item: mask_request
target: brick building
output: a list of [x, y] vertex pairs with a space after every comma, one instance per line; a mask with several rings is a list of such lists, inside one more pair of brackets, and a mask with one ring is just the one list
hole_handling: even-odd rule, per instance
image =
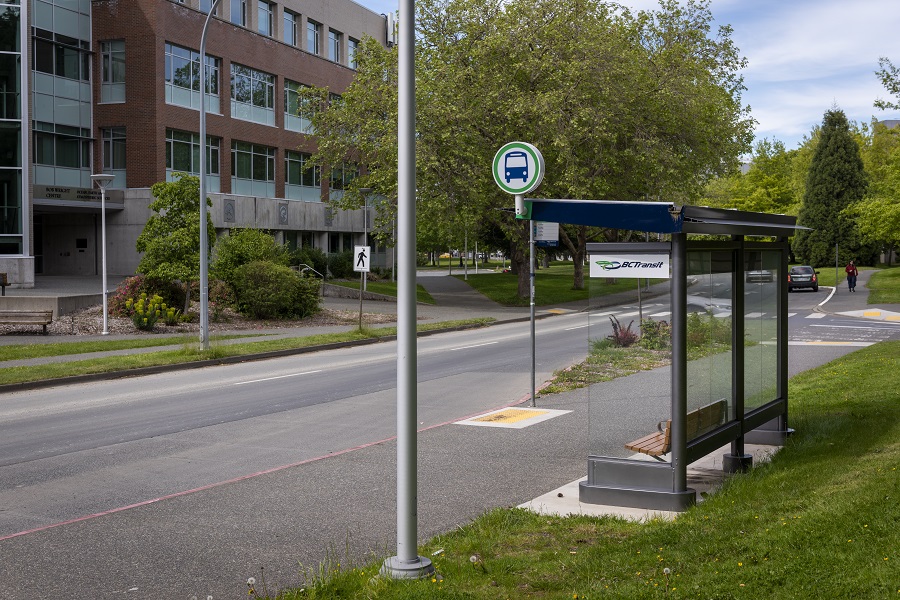
[[[100, 192], [91, 185], [91, 173], [106, 173], [115, 176], [107, 191], [107, 272], [112, 275], [132, 275], [140, 260], [134, 245], [149, 215], [150, 186], [181, 171], [199, 175], [200, 35], [213, 0], [30, 0], [0, 0], [0, 13], [15, 21], [24, 44], [7, 40], [0, 19], [0, 59], [18, 67], [0, 67], [0, 82], [28, 81], [31, 94], [19, 94], [20, 106], [0, 127], [20, 130], [18, 158], [0, 167], [1, 193], [0, 270], [10, 273], [11, 283], [28, 287], [38, 275], [95, 275], [100, 270]], [[356, 45], [367, 35], [387, 45], [388, 19], [348, 0], [221, 0], [207, 33], [207, 185], [213, 221], [219, 236], [232, 227], [254, 226], [274, 231], [280, 240], [291, 245], [311, 245], [332, 253], [364, 242], [367, 220], [363, 211], [333, 211], [322, 200], [339, 193], [357, 168], [346, 164], [328, 173], [302, 169], [315, 145], [297, 89], [303, 85], [319, 86], [339, 95], [354, 78]], [[376, 249], [372, 265], [388, 261], [385, 249]], [[21, 180], [19, 193], [7, 191], [17, 175]], [[0, 128], [0, 144], [15, 146]]]

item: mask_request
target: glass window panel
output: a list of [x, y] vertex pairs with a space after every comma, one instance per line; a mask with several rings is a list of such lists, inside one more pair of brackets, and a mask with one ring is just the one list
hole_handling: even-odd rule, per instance
[[0, 118], [9, 119], [18, 119], [20, 114], [20, 59], [18, 55], [6, 54], [0, 54]]
[[745, 280], [744, 307], [745, 318], [744, 323], [746, 341], [744, 351], [744, 403], [746, 413], [778, 398], [777, 380], [778, 292], [778, 282], [783, 276], [780, 270], [780, 250], [746, 250], [745, 255], [746, 262], [743, 276]]
[[54, 46], [51, 42], [41, 39], [35, 38], [34, 43], [34, 69], [37, 71], [50, 74], [54, 74]]
[[8, 7], [0, 7], [0, 52], [20, 52], [20, 32], [19, 8], [7, 6]]

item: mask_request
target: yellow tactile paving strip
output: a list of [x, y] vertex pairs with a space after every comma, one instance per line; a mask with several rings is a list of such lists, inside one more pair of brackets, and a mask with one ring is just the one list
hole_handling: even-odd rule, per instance
[[548, 414], [547, 410], [509, 408], [504, 410], [472, 419], [472, 421], [478, 422], [501, 423], [517, 423], [531, 418]]

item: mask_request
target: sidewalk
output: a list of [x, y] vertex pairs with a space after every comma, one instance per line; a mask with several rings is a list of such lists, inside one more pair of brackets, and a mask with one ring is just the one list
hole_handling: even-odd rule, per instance
[[892, 322], [900, 322], [900, 305], [894, 304], [882, 304], [878, 305], [868, 304], [869, 293], [868, 282], [875, 270], [860, 270], [855, 292], [850, 292], [845, 282], [838, 286], [824, 302], [820, 304], [817, 311], [849, 317], [869, 319]]

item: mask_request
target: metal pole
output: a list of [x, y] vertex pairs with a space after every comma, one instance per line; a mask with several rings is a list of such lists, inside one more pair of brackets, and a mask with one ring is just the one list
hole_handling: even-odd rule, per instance
[[363, 293], [365, 289], [364, 283], [366, 278], [365, 276], [365, 272], [361, 272], [360, 275], [359, 307], [359, 330], [362, 331], [363, 325]]
[[[364, 238], [363, 245], [368, 247], [368, 194], [366, 194], [364, 198]], [[362, 284], [362, 289], [364, 292], [367, 288], [367, 277], [363, 273]], [[362, 327], [361, 320], [360, 322], [360, 330]], [[362, 304], [362, 293], [361, 295], [361, 306]], [[360, 312], [361, 314], [362, 309], [361, 307]], [[371, 250], [370, 253], [371, 256]]]
[[530, 321], [531, 355], [531, 407], [536, 406], [536, 368], [535, 329], [535, 257], [534, 234], [534, 221], [529, 220], [529, 224], [530, 282]]
[[839, 284], [838, 286], [839, 280], [839, 244], [840, 243], [836, 242], [835, 247], [835, 294], [838, 294]]
[[467, 242], [468, 244], [467, 227], [465, 231], [464, 252], [464, 280], [467, 281], [468, 271], [468, 251]]
[[102, 255], [102, 275], [103, 297], [103, 326], [102, 335], [109, 335], [108, 324], [108, 295], [107, 272], [107, 264], [106, 249], [107, 245], [106, 236], [106, 211], [105, 209], [106, 187], [108, 183], [101, 186], [101, 233]]
[[397, 555], [386, 559], [381, 568], [381, 574], [396, 579], [417, 579], [425, 577], [435, 571], [430, 559], [417, 555], [417, 493], [416, 430], [417, 403], [416, 326], [416, 255], [415, 203], [416, 199], [415, 106], [414, 55], [415, 34], [414, 0], [400, 0], [400, 24], [398, 86], [398, 228], [399, 235], [398, 284], [397, 388]]
[[220, 0], [213, 0], [202, 30], [200, 45], [200, 129], [199, 134], [201, 147], [200, 162], [200, 276], [200, 338], [201, 350], [205, 351], [209, 350], [208, 288], [208, 243], [207, 220], [207, 172], [206, 117], [206, 95], [205, 91], [207, 79], [206, 58], [206, 38], [209, 25]]
[[671, 461], [673, 472], [673, 491], [677, 493], [687, 491], [686, 460], [686, 446], [687, 378], [687, 278], [686, 233], [672, 233], [672, 259], [673, 264], [671, 286], [672, 331], [671, 402], [672, 437], [671, 442]]

